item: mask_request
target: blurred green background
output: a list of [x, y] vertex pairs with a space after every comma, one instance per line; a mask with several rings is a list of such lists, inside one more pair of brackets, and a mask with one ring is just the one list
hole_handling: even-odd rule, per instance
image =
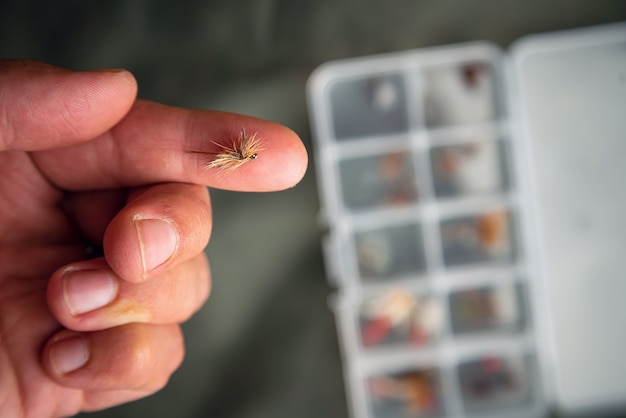
[[[332, 59], [476, 40], [490, 40], [504, 48], [527, 34], [626, 20], [626, 2], [617, 0], [546, 0], [542, 1], [486, 0], [395, 0], [387, 1], [326, 0], [312, 1], [259, 0], [155, 1], [135, 0], [99, 2], [1, 1], [0, 6], [0, 57], [31, 58], [74, 69], [123, 67], [133, 72], [139, 83], [139, 97], [179, 106], [237, 112], [281, 122], [298, 132], [312, 155], [305, 95], [306, 78], [317, 65]], [[333, 317], [327, 302], [334, 290], [326, 283], [320, 247], [321, 230], [317, 224], [318, 203], [313, 160], [301, 185], [281, 193], [245, 194], [213, 190], [214, 228], [208, 251], [212, 265], [213, 291], [210, 301], [185, 327], [188, 357], [164, 390], [149, 398], [84, 417], [182, 417], [279, 418], [348, 417], [338, 342]]]

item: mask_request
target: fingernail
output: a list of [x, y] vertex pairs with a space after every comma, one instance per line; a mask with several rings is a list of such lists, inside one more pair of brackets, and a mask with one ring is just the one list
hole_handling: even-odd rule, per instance
[[58, 375], [63, 375], [78, 369], [86, 364], [90, 356], [89, 345], [87, 339], [81, 335], [60, 340], [53, 343], [49, 350], [49, 358], [52, 366]]
[[77, 315], [92, 311], [105, 306], [111, 302], [116, 297], [118, 289], [118, 283], [115, 277], [111, 273], [101, 270], [68, 270], [63, 277], [63, 291], [65, 304], [72, 315]]
[[178, 235], [170, 223], [166, 221], [158, 219], [135, 219], [135, 223], [139, 242], [144, 275], [165, 262], [173, 255], [178, 245]]

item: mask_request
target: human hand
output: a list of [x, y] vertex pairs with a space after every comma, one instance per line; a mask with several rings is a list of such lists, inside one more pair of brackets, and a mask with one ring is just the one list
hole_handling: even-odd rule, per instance
[[[123, 71], [71, 72], [35, 62], [0, 61], [0, 416], [32, 418], [68, 416], [83, 411], [96, 410], [140, 398], [161, 389], [182, 360], [184, 347], [179, 324], [191, 316], [208, 297], [210, 286], [209, 268], [203, 250], [208, 241], [212, 222], [207, 186], [243, 191], [275, 191], [296, 185], [306, 170], [306, 150], [293, 132], [277, 124], [233, 114], [178, 109], [135, 99], [137, 88], [132, 74]], [[265, 141], [258, 158], [225, 175], [219, 168], [205, 168], [212, 156], [197, 151], [217, 152], [214, 141], [230, 146], [243, 127]], [[87, 259], [88, 245], [103, 245], [104, 257]]]

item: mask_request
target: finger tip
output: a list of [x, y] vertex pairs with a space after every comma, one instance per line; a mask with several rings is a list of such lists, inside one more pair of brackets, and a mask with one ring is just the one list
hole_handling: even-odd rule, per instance
[[297, 133], [286, 126], [278, 125], [278, 129], [273, 133], [271, 141], [268, 147], [267, 159], [263, 160], [263, 165], [259, 168], [260, 176], [258, 176], [264, 191], [275, 191], [287, 189], [294, 187], [301, 181], [305, 174], [308, 166], [308, 154], [305, 146]]
[[[135, 101], [138, 90], [137, 82], [132, 73], [124, 69], [108, 69], [77, 73], [84, 79], [76, 82], [90, 87], [91, 92], [90, 94], [92, 103], [90, 116], [92, 120], [91, 122], [96, 129], [103, 131], [110, 128], [122, 119], [128, 112]], [[92, 122], [99, 119], [101, 127]], [[92, 132], [89, 136], [96, 134], [102, 132]], [[93, 116], [98, 114], [98, 119]]]
[[296, 186], [303, 178], [308, 168], [308, 154], [306, 148], [297, 133], [289, 129], [291, 133], [291, 144], [285, 148], [286, 154], [284, 160], [286, 162], [282, 170], [284, 184], [284, 188], [291, 188]]
[[7, 105], [0, 107], [5, 113], [11, 129], [0, 130], [0, 139], [4, 146], [22, 150], [43, 150], [76, 143], [91, 139], [109, 129], [123, 118], [132, 106], [137, 95], [137, 83], [132, 74], [125, 70], [70, 71], [34, 61], [5, 60], [0, 62], [0, 76]]
[[49, 372], [58, 378], [62, 378], [86, 365], [89, 360], [90, 354], [89, 340], [84, 334], [71, 331], [63, 331], [52, 338], [46, 348], [46, 355], [45, 360]]

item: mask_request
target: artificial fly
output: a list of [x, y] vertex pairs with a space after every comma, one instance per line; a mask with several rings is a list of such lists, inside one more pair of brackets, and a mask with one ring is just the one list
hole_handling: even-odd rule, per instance
[[218, 168], [226, 173], [230, 173], [246, 163], [257, 158], [259, 151], [263, 150], [263, 142], [254, 134], [248, 136], [244, 128], [242, 128], [239, 138], [230, 146], [223, 145], [214, 141], [210, 141], [222, 148], [221, 152], [215, 153], [205, 168]]

